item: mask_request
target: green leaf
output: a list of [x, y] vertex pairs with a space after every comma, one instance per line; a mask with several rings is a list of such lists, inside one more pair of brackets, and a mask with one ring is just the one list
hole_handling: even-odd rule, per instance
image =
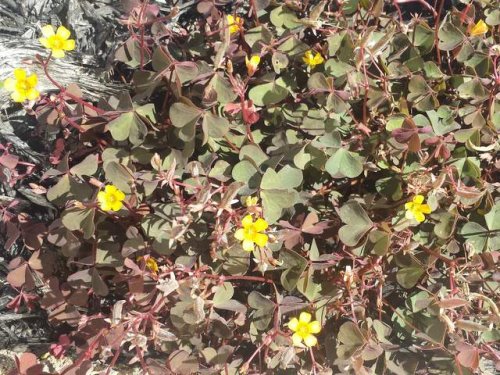
[[287, 55], [278, 51], [275, 51], [272, 56], [271, 60], [273, 67], [274, 71], [278, 74], [280, 73], [282, 69], [284, 69], [288, 66], [289, 62]]
[[67, 209], [62, 213], [61, 217], [63, 225], [69, 230], [74, 231], [82, 231], [84, 239], [89, 239], [94, 235], [95, 229], [94, 221], [95, 209], [91, 208], [82, 208], [74, 206]]
[[290, 94], [288, 89], [278, 84], [278, 81], [274, 81], [267, 83], [258, 85], [251, 88], [249, 92], [249, 99], [253, 101], [255, 105], [260, 106], [267, 106], [279, 103], [283, 100]]
[[280, 259], [283, 263], [284, 270], [281, 275], [281, 283], [285, 289], [290, 292], [294, 290], [299, 280], [307, 266], [307, 260], [296, 252], [286, 249], [285, 249], [280, 252]]
[[251, 161], [247, 160], [242, 160], [233, 167], [232, 172], [232, 178], [236, 181], [245, 183], [249, 189], [254, 189], [258, 188], [260, 181], [260, 174], [258, 168]]
[[106, 165], [105, 170], [106, 179], [116, 186], [125, 193], [131, 193], [131, 186], [134, 180], [133, 176], [132, 171], [123, 165], [118, 163], [113, 160]]
[[264, 174], [260, 185], [261, 189], [288, 189], [298, 187], [302, 182], [303, 177], [301, 170], [294, 168], [288, 165], [287, 165], [277, 173], [272, 169], [268, 168]]
[[216, 138], [221, 138], [225, 136], [229, 130], [230, 125], [228, 120], [223, 117], [215, 115], [210, 112], [206, 112], [203, 118], [202, 126], [204, 131], [209, 137]]
[[260, 293], [253, 290], [248, 296], [248, 305], [252, 308], [256, 310], [251, 316], [251, 319], [257, 329], [262, 331], [267, 329], [269, 325], [273, 318], [273, 314], [275, 306], [273, 302]]
[[334, 178], [341, 178], [345, 177], [354, 178], [360, 175], [363, 171], [363, 161], [364, 159], [354, 152], [349, 151], [343, 148], [339, 148], [328, 160], [325, 166], [325, 170]]
[[446, 212], [441, 214], [439, 218], [439, 222], [434, 227], [434, 232], [439, 238], [444, 239], [448, 239], [453, 235], [455, 227], [455, 216], [450, 213]]
[[221, 304], [228, 301], [233, 297], [234, 293], [234, 289], [231, 283], [229, 282], [225, 282], [222, 284], [217, 286], [217, 288], [212, 300], [215, 306], [217, 307], [217, 305]]
[[334, 59], [330, 59], [326, 61], [325, 66], [325, 72], [330, 75], [336, 78], [339, 78], [346, 75], [351, 72], [355, 71], [357, 69], [352, 65], [348, 64], [342, 61], [338, 61]]
[[349, 201], [340, 208], [339, 213], [341, 219], [346, 225], [340, 228], [339, 232], [339, 236], [342, 242], [348, 246], [355, 246], [361, 239], [372, 227], [373, 223], [359, 203], [355, 201]]
[[311, 302], [315, 301], [319, 298], [323, 296], [321, 294], [322, 288], [322, 284], [314, 282], [314, 270], [310, 267], [299, 279], [297, 285], [297, 290], [307, 298]]
[[293, 190], [285, 190], [269, 189], [267, 190], [262, 190], [260, 194], [262, 199], [262, 204], [265, 218], [269, 224], [274, 224], [280, 217], [281, 219], [283, 209], [291, 207], [297, 202], [298, 196], [297, 191]]
[[409, 267], [405, 267], [398, 270], [396, 276], [398, 283], [402, 286], [407, 289], [411, 289], [416, 285], [420, 278], [424, 273], [424, 269], [417, 264], [412, 265], [414, 266]]
[[454, 49], [462, 43], [465, 38], [464, 34], [455, 26], [451, 23], [447, 22], [439, 29], [438, 34], [439, 41], [438, 46], [441, 50], [450, 51]]
[[385, 255], [389, 249], [390, 243], [390, 234], [386, 232], [379, 230], [375, 230], [370, 232], [368, 236], [368, 240], [365, 245], [365, 254], [371, 254], [369, 253], [375, 254], [381, 256]]
[[148, 131], [147, 127], [140, 117], [133, 111], [121, 114], [118, 118], [113, 120], [108, 124], [108, 128], [113, 138], [117, 141], [123, 141], [128, 139], [132, 144], [137, 145], [141, 144], [144, 140], [146, 136]]
[[354, 322], [349, 321], [344, 323], [343, 323], [339, 330], [337, 338], [342, 343], [347, 345], [352, 346], [358, 347], [364, 345], [365, 339], [360, 329]]
[[77, 176], [81, 178], [84, 176], [91, 176], [96, 173], [98, 166], [98, 154], [90, 154], [82, 161], [78, 164], [74, 166], [70, 169], [70, 173]]
[[257, 42], [261, 41], [267, 45], [271, 40], [273, 36], [272, 34], [266, 26], [261, 25], [256, 27], [246, 30], [244, 36], [245, 40], [250, 47], [253, 47]]
[[485, 250], [489, 235], [488, 230], [479, 224], [472, 221], [465, 224], [461, 229], [460, 234], [465, 238], [465, 242], [474, 249], [474, 253], [481, 253]]
[[187, 104], [183, 102], [178, 102], [173, 104], [170, 108], [169, 115], [173, 126], [180, 128], [187, 126], [194, 126], [199, 119], [203, 114], [202, 110], [192, 105]]
[[215, 92], [217, 101], [222, 104], [224, 104], [232, 102], [236, 99], [237, 95], [234, 91], [233, 88], [227, 79], [220, 73], [216, 73], [210, 82], [207, 86], [206, 90], [209, 92], [213, 90]]
[[278, 28], [293, 29], [302, 26], [298, 19], [296, 14], [286, 6], [280, 6], [273, 9], [270, 14], [270, 20], [272, 24]]

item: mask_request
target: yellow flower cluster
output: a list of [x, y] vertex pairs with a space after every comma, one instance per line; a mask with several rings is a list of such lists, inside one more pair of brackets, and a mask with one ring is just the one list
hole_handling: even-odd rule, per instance
[[253, 55], [249, 60], [248, 57], [245, 57], [245, 59], [247, 70], [249, 76], [253, 76], [253, 75], [257, 70], [261, 59], [259, 55]]
[[306, 312], [302, 312], [299, 316], [299, 318], [294, 317], [288, 322], [288, 326], [294, 333], [292, 336], [292, 341], [294, 346], [300, 346], [303, 341], [306, 346], [309, 347], [315, 346], [317, 343], [317, 338], [313, 335], [320, 333], [321, 329], [321, 324], [317, 321], [311, 321], [312, 315]]
[[421, 195], [417, 195], [410, 202], [405, 203], [406, 215], [406, 219], [414, 219], [421, 224], [425, 219], [425, 214], [431, 214], [431, 207], [427, 204], [423, 204], [425, 198]]
[[119, 211], [123, 206], [123, 201], [125, 198], [125, 194], [119, 189], [113, 185], [106, 185], [104, 191], [100, 191], [97, 196], [99, 207], [104, 211]]
[[240, 29], [241, 27], [242, 29], [243, 22], [241, 18], [237, 16], [235, 17], [232, 15], [227, 15], [227, 17], [226, 18], [230, 33], [231, 34], [237, 33]]
[[17, 67], [14, 71], [14, 78], [10, 77], [6, 79], [4, 83], [4, 87], [7, 91], [12, 92], [11, 97], [13, 101], [18, 102], [23, 102], [26, 100], [35, 100], [39, 97], [40, 93], [36, 88], [38, 81], [37, 75], [35, 74], [28, 75], [25, 70]]
[[264, 247], [268, 241], [268, 236], [261, 232], [265, 231], [268, 227], [268, 223], [263, 219], [259, 217], [254, 223], [252, 215], [247, 215], [241, 220], [242, 228], [238, 229], [235, 233], [235, 238], [240, 241], [242, 241], [242, 245], [244, 250], [249, 252], [254, 250], [255, 244], [260, 247]]
[[[16, 68], [13, 73], [14, 77], [7, 78], [4, 83], [4, 88], [11, 93], [11, 97], [13, 101], [21, 103], [27, 100], [35, 100], [40, 97], [40, 92], [36, 88], [38, 81], [38, 77], [34, 73], [30, 75], [22, 68]], [[75, 40], [69, 38], [71, 34], [69, 30], [63, 26], [60, 26], [56, 32], [52, 25], [47, 25], [41, 28], [43, 37], [39, 39], [40, 43], [46, 48], [51, 50], [51, 55], [55, 58], [61, 58], [65, 56], [65, 51], [71, 51], [75, 49]]]
[[323, 64], [324, 60], [324, 59], [322, 55], [318, 52], [315, 53], [311, 50], [307, 50], [304, 55], [303, 60], [306, 65], [312, 69], [313, 68], [317, 65]]
[[[158, 265], [154, 257], [149, 256], [145, 262], [145, 264], [146, 268], [150, 270], [152, 273], [156, 274], [158, 273], [159, 269]], [[138, 263], [139, 262], [144, 260], [144, 257], [141, 256], [137, 258]]]
[[479, 20], [471, 29], [469, 33], [472, 36], [479, 36], [483, 35], [487, 33], [489, 29], [487, 25], [483, 20]]

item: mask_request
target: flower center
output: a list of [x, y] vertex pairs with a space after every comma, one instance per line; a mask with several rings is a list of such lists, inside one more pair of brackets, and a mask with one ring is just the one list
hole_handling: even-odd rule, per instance
[[115, 195], [109, 195], [108, 198], [108, 202], [113, 203], [114, 203], [118, 200], [117, 199]]
[[301, 336], [303, 337], [308, 336], [310, 332], [309, 331], [309, 327], [307, 323], [299, 323], [299, 325], [296, 332]]
[[17, 89], [20, 91], [27, 91], [31, 89], [31, 86], [27, 80], [21, 80], [17, 82]]
[[250, 227], [245, 229], [245, 236], [248, 238], [253, 238], [257, 232], [253, 226]]
[[63, 49], [64, 44], [64, 40], [56, 35], [51, 37], [49, 42], [53, 49], [54, 49], [58, 50]]

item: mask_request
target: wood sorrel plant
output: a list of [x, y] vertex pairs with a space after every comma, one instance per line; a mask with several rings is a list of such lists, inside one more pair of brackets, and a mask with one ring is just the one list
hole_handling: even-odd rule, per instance
[[[106, 374], [120, 360], [139, 364], [145, 373], [338, 373], [351, 370], [357, 373], [474, 373], [499, 366], [496, 262], [500, 245], [500, 208], [498, 190], [499, 75], [498, 70], [500, 13], [493, 3], [469, 1], [445, 12], [442, 0], [435, 7], [423, 6], [423, 16], [404, 20], [405, 1], [271, 1], [238, 2], [231, 10], [214, 1], [199, 1], [188, 18], [173, 25], [177, 9], [166, 15], [154, 1], [140, 1], [123, 20], [131, 35], [116, 51], [116, 74], [132, 86], [130, 91], [94, 104], [84, 99], [75, 84], [64, 88], [50, 76], [50, 56], [36, 58], [58, 91], [54, 94], [42, 93], [35, 103], [34, 79], [18, 74], [28, 85], [6, 83], [5, 88], [23, 89], [42, 132], [57, 133], [50, 166], [31, 189], [58, 208], [55, 221], [38, 225], [34, 239], [6, 206], [3, 224], [12, 227], [32, 252], [30, 260], [13, 259], [8, 280], [20, 293], [10, 304], [17, 311], [38, 303], [54, 326], [71, 328], [61, 344], [54, 344], [57, 355], [75, 349], [76, 360], [60, 374], [87, 371], [98, 358], [107, 364]], [[44, 42], [56, 58], [71, 47], [66, 30], [53, 42], [45, 28]]]

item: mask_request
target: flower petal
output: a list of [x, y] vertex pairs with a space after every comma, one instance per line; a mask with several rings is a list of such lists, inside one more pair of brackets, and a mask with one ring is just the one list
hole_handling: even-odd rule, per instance
[[99, 191], [97, 195], [97, 198], [99, 202], [103, 202], [106, 201], [106, 195], [105, 191]]
[[75, 41], [74, 39], [70, 39], [70, 40], [65, 41], [63, 48], [63, 49], [67, 51], [71, 51], [75, 49]]
[[105, 188], [105, 192], [108, 194], [113, 194], [117, 191], [117, 187], [113, 185], [106, 185]]
[[299, 322], [297, 318], [292, 318], [288, 323], [288, 328], [293, 331], [296, 331], [298, 326]]
[[409, 202], [405, 203], [405, 209], [410, 210], [412, 209], [414, 204], [412, 203], [414, 202]]
[[246, 215], [242, 220], [241, 222], [243, 227], [246, 228], [252, 225], [253, 223], [253, 219], [251, 215]]
[[46, 38], [48, 38], [54, 35], [55, 35], [54, 28], [52, 25], [46, 25], [41, 28], [42, 35]]
[[63, 26], [59, 26], [57, 30], [57, 35], [66, 40], [70, 37], [71, 33], [67, 28]]
[[12, 78], [7, 78], [4, 82], [4, 89], [8, 91], [14, 91], [16, 86], [16, 81]]
[[254, 250], [254, 242], [250, 240], [244, 240], [242, 244], [242, 246], [244, 250], [250, 252]]
[[317, 339], [314, 335], [310, 334], [304, 338], [304, 342], [307, 347], [312, 347], [316, 345], [317, 343]]
[[410, 220], [414, 218], [414, 216], [413, 211], [409, 210], [407, 211], [406, 211], [405, 215], [406, 219], [409, 219]]
[[432, 212], [430, 206], [427, 204], [423, 204], [422, 206], [421, 204], [420, 211], [425, 214], [430, 214]]
[[27, 79], [27, 81], [32, 88], [33, 88], [37, 85], [38, 81], [38, 78], [36, 74], [31, 74]]
[[18, 81], [26, 79], [27, 74], [25, 70], [21, 68], [16, 68], [14, 71], [14, 75], [16, 79]]
[[43, 37], [38, 39], [40, 40], [39, 41], [42, 46], [48, 49], [50, 49], [50, 45], [47, 38]]
[[115, 195], [116, 199], [120, 201], [123, 201], [125, 199], [125, 195], [122, 191], [117, 188], [116, 187]]
[[34, 88], [33, 88], [27, 91], [27, 98], [30, 100], [34, 100], [38, 99], [40, 95], [39, 91]]
[[421, 204], [423, 203], [425, 198], [424, 197], [423, 195], [416, 195], [413, 199], [413, 203]]
[[414, 216], [417, 222], [421, 223], [421, 222], [425, 221], [425, 216], [422, 212], [416, 211], [418, 212], [414, 212]]
[[263, 247], [267, 244], [268, 240], [268, 236], [265, 234], [260, 233], [256, 233], [253, 237], [252, 239], [259, 247]]
[[64, 58], [65, 56], [65, 52], [61, 49], [53, 49], [52, 52], [52, 56], [55, 58]]
[[306, 312], [301, 312], [300, 316], [299, 317], [299, 321], [302, 323], [308, 323], [310, 322], [312, 317], [310, 313]]
[[255, 231], [260, 232], [261, 232], [267, 229], [268, 228], [268, 224], [267, 221], [261, 218], [259, 218], [255, 221], [254, 226]]
[[123, 205], [124, 204], [120, 201], [117, 201], [113, 202], [110, 206], [112, 211], [118, 211], [122, 209]]
[[320, 332], [321, 330], [321, 323], [320, 325], [319, 321], [313, 321], [309, 323], [309, 329], [310, 333], [316, 334]]
[[292, 336], [292, 341], [294, 346], [300, 346], [302, 341], [302, 337], [299, 334], [295, 333]]
[[26, 100], [26, 96], [17, 91], [14, 91], [11, 95], [12, 100], [19, 103], [24, 102]]
[[244, 230], [245, 229], [241, 228], [237, 230], [236, 231], [234, 235], [234, 236], [237, 240], [242, 241], [244, 240]]

